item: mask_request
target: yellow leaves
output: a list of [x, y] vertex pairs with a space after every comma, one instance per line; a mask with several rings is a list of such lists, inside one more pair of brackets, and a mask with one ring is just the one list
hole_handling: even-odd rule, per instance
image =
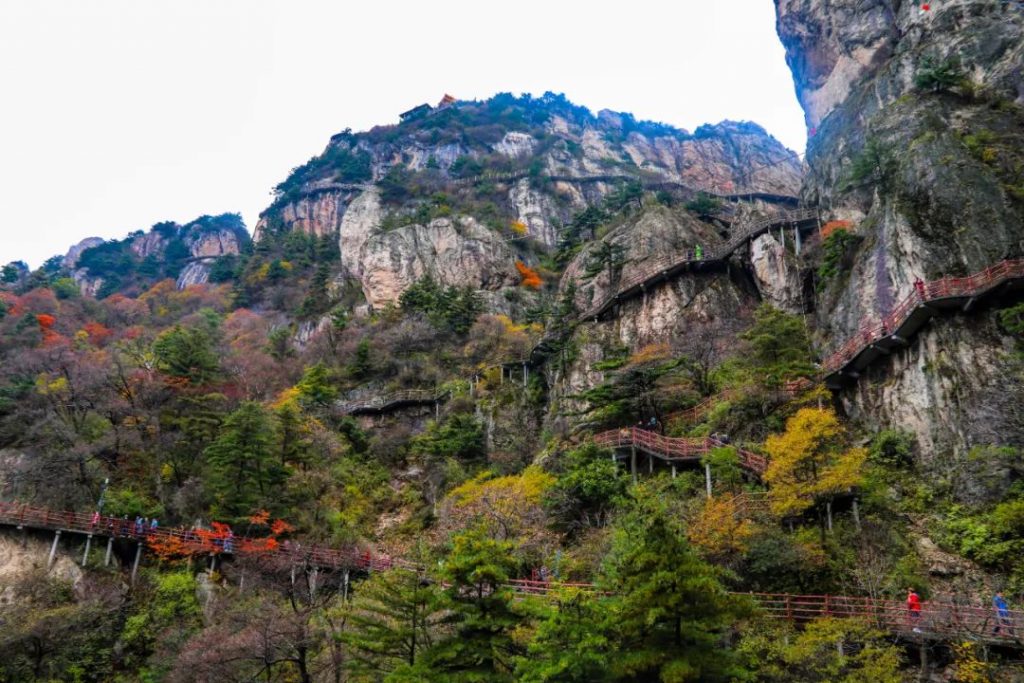
[[510, 226], [511, 231], [517, 236], [520, 237], [525, 236], [528, 232], [528, 227], [523, 221], [516, 220], [511, 223]]
[[271, 408], [276, 410], [281, 408], [290, 403], [296, 403], [301, 393], [298, 387], [292, 386], [281, 391], [271, 405]]
[[770, 485], [769, 501], [773, 512], [780, 515], [797, 514], [811, 507], [818, 499], [827, 498], [858, 485], [861, 479], [860, 472], [868, 455], [863, 448], [842, 449], [845, 431], [832, 410], [819, 408], [803, 408], [787, 421], [785, 433], [769, 436], [764, 445], [770, 459], [764, 480]]
[[174, 471], [172, 466], [168, 463], [162, 463], [160, 470], [160, 477], [163, 482], [170, 482], [173, 476]]
[[36, 377], [35, 384], [37, 393], [44, 396], [65, 396], [68, 392], [68, 380], [62, 376], [58, 376], [52, 379], [47, 373], [42, 373]]
[[731, 554], [743, 553], [746, 549], [746, 542], [753, 533], [753, 526], [750, 520], [741, 518], [733, 498], [708, 498], [697, 515], [688, 525], [687, 534], [691, 543], [701, 549], [708, 558], [721, 558]]
[[955, 680], [959, 683], [986, 683], [991, 680], [993, 669], [992, 665], [979, 658], [978, 644], [970, 641], [966, 641], [961, 643], [952, 645], [955, 663]]
[[494, 478], [492, 473], [484, 472], [452, 490], [448, 495], [457, 507], [465, 507], [485, 499], [504, 502], [514, 501], [521, 503], [534, 504], [539, 503], [544, 493], [555, 481], [554, 477], [535, 466], [530, 466], [519, 475], [511, 475]]
[[456, 532], [480, 524], [490, 536], [498, 540], [514, 540], [521, 546], [549, 544], [553, 538], [547, 527], [547, 520], [542, 504], [544, 493], [555, 483], [555, 477], [536, 466], [531, 466], [518, 475], [495, 477], [489, 472], [482, 473], [452, 490], [441, 505], [441, 527], [451, 532]]

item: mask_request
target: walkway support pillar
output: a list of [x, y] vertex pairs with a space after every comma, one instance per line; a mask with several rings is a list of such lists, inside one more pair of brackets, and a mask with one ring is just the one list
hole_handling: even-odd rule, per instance
[[794, 226], [794, 236], [795, 252], [798, 256], [801, 252], [802, 245], [800, 231], [799, 226]]
[[61, 530], [56, 530], [54, 538], [49, 555], [48, 560], [47, 567], [48, 571], [53, 566], [61, 534]]
[[649, 456], [648, 460], [649, 464], [649, 473], [653, 475], [653, 460], [654, 460], [653, 456]]
[[710, 463], [705, 463], [706, 494], [708, 498], [712, 498], [712, 483], [711, 470]]
[[527, 386], [528, 382], [528, 367], [526, 363], [524, 363], [523, 366], [523, 384], [524, 388]]
[[112, 549], [114, 538], [110, 537], [108, 540], [104, 563], [104, 567], [109, 566], [111, 559], [112, 553]]
[[672, 464], [671, 468], [672, 478], [675, 479], [677, 475], [677, 468], [675, 464]]
[[637, 483], [637, 454], [635, 444], [631, 448], [631, 456], [630, 465], [633, 482], [634, 484]]
[[861, 526], [859, 514], [858, 503], [855, 496], [852, 501], [852, 513], [855, 524], [858, 531], [861, 531]]
[[87, 535], [86, 543], [84, 548], [83, 555], [81, 562], [81, 566], [85, 566], [87, 562], [93, 536], [91, 533]]
[[343, 588], [343, 601], [346, 602], [348, 601], [349, 579], [349, 570], [345, 569], [343, 573], [343, 580], [342, 584]]
[[136, 580], [138, 568], [139, 566], [143, 550], [143, 543], [140, 541], [137, 545], [137, 549], [133, 564], [130, 583], [133, 587]]

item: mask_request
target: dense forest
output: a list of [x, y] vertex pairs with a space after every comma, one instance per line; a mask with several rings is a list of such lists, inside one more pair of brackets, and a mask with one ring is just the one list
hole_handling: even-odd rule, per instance
[[[159, 225], [29, 270], [19, 263], [4, 268], [0, 298], [0, 493], [3, 501], [148, 521], [222, 538], [203, 548], [134, 536], [117, 538], [115, 562], [82, 554], [80, 538], [61, 540], [63, 558], [48, 572], [45, 532], [6, 530], [3, 548], [23, 566], [0, 574], [0, 681], [905, 681], [931, 669], [965, 681], [1020, 680], [1018, 628], [990, 607], [997, 591], [1014, 603], [1024, 591], [1024, 468], [1018, 446], [996, 438], [960, 448], [923, 444], [914, 429], [857, 415], [843, 389], [822, 384], [822, 301], [835, 301], [872, 245], [866, 227], [837, 213], [806, 230], [784, 223], [778, 258], [793, 265], [795, 294], [780, 305], [753, 255], [776, 236], [758, 233], [714, 260], [710, 249], [797, 197], [798, 183], [776, 171], [787, 152], [753, 123], [703, 128], [693, 134], [604, 112], [600, 116], [550, 95], [450, 104], [396, 126], [336, 135], [326, 150], [283, 180], [252, 241], [234, 214]], [[1003, 341], [1000, 358], [1019, 383], [1024, 367], [1024, 306], [1010, 294], [935, 321], [935, 326], [989, 323]], [[637, 160], [642, 146], [720, 154], [699, 161], [752, 196], [713, 195]], [[895, 621], [824, 610], [813, 618], [782, 619], [763, 595], [796, 596], [854, 596], [897, 604]], [[645, 257], [679, 253], [688, 266], [628, 302], [617, 297]], [[978, 604], [987, 621], [971, 632], [914, 617], [907, 589], [927, 605]], [[387, 561], [341, 569], [307, 559], [282, 565], [267, 560], [277, 550], [320, 547]], [[362, 200], [378, 208], [360, 265], [350, 262], [351, 218]], [[465, 258], [406, 271], [439, 233]], [[304, 210], [325, 196], [347, 215], [338, 226], [301, 223]], [[543, 206], [555, 240], [527, 220], [517, 191]], [[410, 388], [426, 391], [429, 399], [388, 405], [372, 401]], [[654, 441], [698, 450], [677, 460], [657, 457]], [[223, 539], [261, 540], [265, 552], [234, 553]], [[610, 292], [616, 300], [603, 319], [580, 317]], [[682, 300], [678, 308], [646, 309], [658, 295]], [[178, 274], [201, 261], [197, 283]], [[138, 545], [146, 547], [136, 575], [131, 564]], [[855, 163], [843, 177], [867, 183]]]

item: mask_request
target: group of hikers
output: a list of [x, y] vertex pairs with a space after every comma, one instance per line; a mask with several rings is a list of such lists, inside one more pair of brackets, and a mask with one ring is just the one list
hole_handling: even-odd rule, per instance
[[[1009, 606], [1002, 592], [997, 590], [993, 598], [992, 603], [995, 614], [995, 624], [993, 628], [993, 634], [1001, 634], [1011, 637], [1015, 637], [1015, 631]], [[910, 586], [907, 590], [906, 606], [910, 624], [914, 633], [922, 633], [922, 602], [918, 593]]]
[[[146, 516], [137, 515], [132, 521], [126, 513], [120, 520], [115, 517], [102, 517], [98, 510], [93, 513], [91, 520], [91, 529], [98, 529], [105, 518], [107, 534], [117, 537], [144, 539], [148, 535], [156, 533], [160, 523], [156, 517], [150, 518]], [[227, 527], [227, 531], [222, 538], [215, 538], [213, 542], [225, 552], [229, 553], [233, 551], [234, 535], [230, 527]], [[183, 536], [186, 543], [201, 540], [196, 526], [193, 526], [183, 532]]]

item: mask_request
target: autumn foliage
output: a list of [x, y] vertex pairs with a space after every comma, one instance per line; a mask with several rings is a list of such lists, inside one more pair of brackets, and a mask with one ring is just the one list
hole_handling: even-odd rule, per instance
[[853, 225], [852, 221], [846, 220], [836, 220], [826, 223], [821, 230], [821, 235], [822, 239], [829, 237], [834, 231], [841, 230], [850, 231], [853, 229]]
[[515, 265], [521, 277], [521, 286], [536, 290], [542, 286], [543, 282], [537, 272], [529, 267], [521, 261], [516, 261]]

